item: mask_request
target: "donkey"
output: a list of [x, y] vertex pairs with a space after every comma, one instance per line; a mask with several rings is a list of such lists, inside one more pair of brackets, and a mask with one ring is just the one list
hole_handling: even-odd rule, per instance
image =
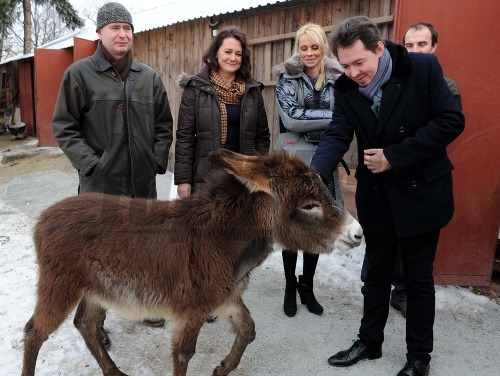
[[98, 327], [108, 308], [124, 316], [138, 320], [149, 317], [171, 317], [173, 330], [172, 342], [173, 376], [186, 376], [189, 359], [194, 355], [198, 334], [209, 313], [229, 319], [235, 338], [231, 351], [214, 370], [213, 375], [227, 375], [237, 367], [246, 348], [255, 338], [255, 324], [242, 298], [251, 271], [265, 260], [275, 245], [281, 249], [303, 249], [316, 253], [328, 253], [334, 249], [347, 250], [360, 244], [362, 237], [361, 227], [349, 214], [337, 205], [317, 174], [297, 158], [283, 153], [273, 153], [263, 156], [244, 156], [224, 149], [209, 155], [209, 160], [221, 169], [207, 181], [206, 187], [186, 199], [167, 202], [90, 193], [65, 199], [45, 210], [36, 225], [34, 235], [39, 271], [35, 312], [25, 327], [24, 361], [22, 375], [34, 375], [39, 348], [77, 306], [74, 323], [105, 375], [125, 375], [114, 363], [99, 339]]

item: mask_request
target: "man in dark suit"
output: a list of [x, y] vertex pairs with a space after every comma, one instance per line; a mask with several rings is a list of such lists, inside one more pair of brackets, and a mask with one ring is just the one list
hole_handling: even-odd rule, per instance
[[[438, 35], [437, 31], [431, 23], [419, 22], [410, 26], [405, 33], [403, 39], [403, 44], [406, 48], [408, 52], [417, 52], [434, 54], [438, 46]], [[393, 289], [391, 295], [390, 305], [401, 312], [404, 318], [406, 316], [406, 302], [407, 298], [403, 280], [403, 272], [401, 259], [398, 255], [398, 257], [392, 280]], [[446, 82], [456, 100], [461, 108], [461, 96], [457, 85], [451, 78], [444, 76]], [[361, 279], [364, 283], [367, 269], [367, 265], [364, 261], [361, 273]]]
[[380, 357], [389, 307], [391, 279], [400, 246], [404, 272], [404, 280], [408, 295], [406, 336], [407, 346], [407, 362], [397, 376], [428, 375], [430, 358], [433, 347], [433, 328], [435, 312], [435, 294], [433, 278], [433, 263], [440, 231], [451, 219], [454, 209], [451, 172], [453, 168], [445, 149], [464, 129], [464, 117], [445, 81], [438, 60], [432, 54], [408, 53], [405, 47], [383, 40], [375, 24], [363, 15], [346, 19], [332, 33], [331, 46], [345, 72], [335, 83], [335, 104], [332, 121], [323, 135], [311, 164], [326, 182], [348, 148], [355, 132], [358, 143], [358, 157], [356, 201], [359, 220], [364, 230], [368, 268], [364, 290], [364, 310], [357, 341], [347, 350], [338, 353], [328, 359], [330, 365], [342, 367], [352, 365], [363, 359], [375, 359]]

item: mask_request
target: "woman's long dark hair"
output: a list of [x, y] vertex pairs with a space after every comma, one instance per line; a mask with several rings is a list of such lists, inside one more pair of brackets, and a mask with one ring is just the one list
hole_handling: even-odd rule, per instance
[[217, 53], [224, 40], [227, 38], [233, 38], [239, 41], [242, 46], [242, 63], [236, 74], [236, 76], [241, 78], [246, 81], [251, 75], [250, 70], [251, 72], [250, 52], [246, 40], [246, 36], [242, 30], [242, 29], [237, 26], [227, 26], [221, 30], [215, 38], [210, 46], [203, 55], [202, 60], [204, 63], [209, 65], [212, 70], [219, 71], [220, 66], [216, 58]]

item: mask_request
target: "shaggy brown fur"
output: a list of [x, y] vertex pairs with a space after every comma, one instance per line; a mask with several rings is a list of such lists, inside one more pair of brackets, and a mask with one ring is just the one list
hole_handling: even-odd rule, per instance
[[186, 375], [189, 359], [194, 355], [197, 337], [207, 315], [212, 312], [229, 319], [236, 337], [231, 351], [212, 374], [225, 375], [236, 368], [246, 347], [255, 337], [255, 325], [241, 297], [247, 284], [250, 272], [272, 252], [274, 242], [286, 249], [304, 249], [317, 253], [330, 252], [336, 245], [335, 240], [341, 236], [344, 249], [359, 244], [362, 235], [359, 225], [349, 228], [344, 225], [348, 214], [334, 204], [327, 190], [315, 173], [296, 158], [283, 154], [260, 156], [245, 156], [222, 150], [211, 155], [211, 160], [227, 171], [213, 174], [205, 189], [184, 200], [166, 202], [96, 194], [86, 194], [66, 199], [45, 210], [35, 228], [34, 238], [39, 266], [38, 297], [34, 314], [25, 326], [25, 351], [22, 375], [34, 375], [38, 351], [43, 343], [76, 307], [75, 324], [105, 375], [124, 375], [110, 358], [99, 339], [98, 328], [107, 308], [134, 319], [171, 316], [174, 329], [172, 338], [173, 352], [173, 376]]

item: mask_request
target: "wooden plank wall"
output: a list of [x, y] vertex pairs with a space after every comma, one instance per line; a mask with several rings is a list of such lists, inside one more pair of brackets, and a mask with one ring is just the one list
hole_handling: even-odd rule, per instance
[[[279, 131], [279, 126], [274, 94], [275, 77], [270, 76], [272, 67], [290, 56], [293, 52], [295, 31], [306, 22], [313, 22], [322, 25], [329, 34], [335, 25], [349, 16], [358, 15], [365, 15], [375, 20], [386, 39], [393, 36], [393, 25], [395, 0], [331, 0], [329, 1], [291, 2], [291, 4], [275, 5], [264, 11], [252, 11], [230, 15], [219, 16], [217, 29], [230, 25], [239, 25], [245, 32], [252, 51], [252, 72], [254, 77], [265, 84], [267, 88], [263, 91], [273, 142]], [[135, 57], [153, 68], [160, 73], [168, 91], [170, 106], [176, 123], [181, 91], [175, 82], [181, 73], [193, 74], [199, 71], [203, 65], [201, 59], [204, 51], [210, 45], [212, 38], [212, 30], [206, 17], [136, 34], [134, 44]]]

